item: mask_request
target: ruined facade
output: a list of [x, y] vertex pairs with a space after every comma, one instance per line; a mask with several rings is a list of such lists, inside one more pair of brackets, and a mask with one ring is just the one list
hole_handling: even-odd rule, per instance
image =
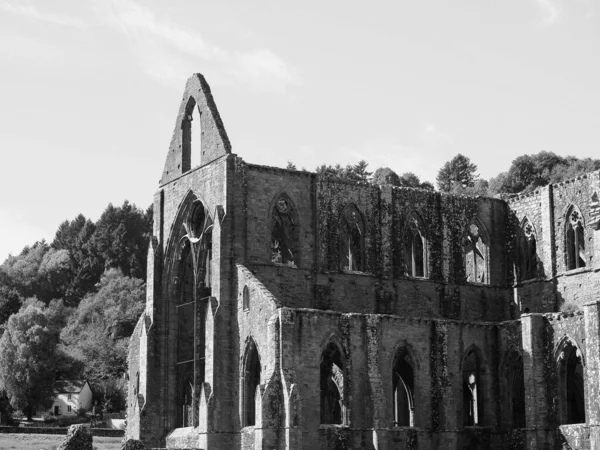
[[[210, 91], [202, 75], [188, 79], [162, 177], [154, 201], [154, 226], [148, 261], [147, 306], [130, 341], [127, 436], [155, 447], [218, 449], [600, 449], [600, 295], [600, 171], [511, 199], [469, 198], [416, 189], [326, 180], [313, 173], [249, 164], [233, 153]], [[194, 168], [192, 149], [199, 142], [200, 159]], [[192, 134], [194, 114], [201, 130]]]

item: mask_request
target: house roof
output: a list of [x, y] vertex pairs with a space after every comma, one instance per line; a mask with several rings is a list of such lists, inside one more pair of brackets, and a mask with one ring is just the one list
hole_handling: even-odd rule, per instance
[[87, 380], [57, 380], [54, 384], [54, 393], [58, 394], [59, 393], [80, 393], [83, 388], [87, 382]]

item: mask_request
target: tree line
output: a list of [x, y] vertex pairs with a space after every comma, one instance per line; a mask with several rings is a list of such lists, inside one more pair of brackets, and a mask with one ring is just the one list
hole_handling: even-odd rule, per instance
[[[437, 173], [436, 184], [439, 191], [460, 195], [479, 196], [499, 196], [529, 192], [539, 187], [558, 182], [600, 169], [600, 159], [586, 158], [578, 158], [574, 156], [559, 156], [552, 152], [543, 150], [535, 154], [520, 156], [513, 160], [509, 169], [488, 180], [479, 177], [477, 165], [470, 160], [470, 158], [459, 153], [450, 160], [444, 163]], [[368, 164], [364, 159], [353, 165], [322, 165], [317, 167], [315, 173], [328, 180], [362, 181], [380, 185], [387, 185], [434, 190], [433, 183], [420, 180], [418, 176], [411, 172], [398, 174], [388, 167], [379, 168], [372, 172], [367, 171]], [[296, 164], [288, 162], [286, 169], [297, 170]]]
[[75, 219], [64, 221], [59, 227], [52, 242], [39, 241], [25, 248], [16, 256], [10, 255], [0, 267], [0, 383], [13, 408], [19, 409], [30, 418], [37, 409], [49, 407], [52, 402], [54, 381], [58, 379], [88, 379], [101, 399], [105, 410], [124, 408], [125, 389], [123, 376], [126, 371], [128, 340], [139, 317], [144, 308], [147, 248], [152, 226], [152, 207], [144, 211], [126, 201], [119, 208], [109, 204], [96, 223], [80, 214]]

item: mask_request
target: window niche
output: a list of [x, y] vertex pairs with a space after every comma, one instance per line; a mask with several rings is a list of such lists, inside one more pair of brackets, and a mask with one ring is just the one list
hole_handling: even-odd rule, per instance
[[568, 210], [565, 222], [565, 252], [566, 256], [567, 270], [571, 270], [584, 267], [586, 267], [585, 242], [583, 216], [580, 211], [576, 206], [572, 205]]
[[320, 372], [320, 394], [321, 404], [320, 406], [321, 424], [343, 424], [345, 415], [344, 386], [345, 388], [344, 365], [344, 359], [338, 346], [330, 342], [321, 355]]
[[393, 398], [394, 426], [415, 427], [415, 390], [414, 363], [411, 357], [404, 349], [400, 349], [396, 354], [394, 361], [393, 372]]
[[297, 215], [293, 204], [287, 195], [283, 194], [277, 198], [274, 204], [271, 215], [271, 263], [284, 264], [295, 267], [298, 263], [297, 250], [298, 231], [297, 228]]
[[480, 361], [475, 350], [470, 350], [463, 360], [462, 376], [463, 380], [463, 421], [465, 426], [475, 426], [482, 425], [483, 414], [482, 401], [481, 376]]
[[243, 293], [242, 298], [243, 296], [243, 311], [249, 311], [250, 307], [250, 297], [249, 290], [247, 286], [244, 286]]
[[424, 278], [428, 277], [427, 241], [425, 236], [423, 222], [416, 213], [412, 213], [408, 218], [403, 233], [403, 252], [404, 254], [403, 269], [405, 275], [420, 278]]
[[522, 222], [519, 232], [518, 253], [518, 265], [519, 271], [518, 276], [520, 281], [536, 278], [538, 274], [537, 242], [535, 229], [533, 225], [526, 216]]
[[559, 416], [560, 423], [565, 424], [570, 424], [585, 423], [585, 403], [584, 380], [584, 368], [583, 359], [579, 348], [569, 339], [565, 339], [557, 354], [558, 378]]
[[516, 350], [512, 350], [506, 355], [503, 370], [505, 389], [506, 395], [502, 396], [505, 403], [507, 413], [506, 420], [512, 428], [525, 428], [526, 424], [525, 395], [524, 374], [523, 359], [520, 353]]
[[466, 281], [476, 283], [489, 284], [489, 260], [488, 238], [481, 224], [473, 220], [467, 228], [464, 245], [464, 254]]
[[182, 147], [182, 173], [186, 173], [193, 168], [201, 164], [202, 138], [202, 134], [200, 116], [200, 112], [198, 107], [194, 98], [190, 97], [187, 104], [184, 117], [182, 121], [182, 137], [181, 141]]
[[352, 204], [345, 207], [341, 214], [340, 233], [340, 262], [342, 270], [351, 271], [365, 271], [364, 244], [364, 239], [365, 229], [363, 217], [356, 205]]
[[244, 374], [243, 385], [244, 390], [243, 401], [243, 422], [244, 426], [254, 426], [256, 423], [256, 400], [257, 390], [259, 387], [261, 379], [261, 365], [258, 350], [252, 338], [247, 347], [243, 373]]

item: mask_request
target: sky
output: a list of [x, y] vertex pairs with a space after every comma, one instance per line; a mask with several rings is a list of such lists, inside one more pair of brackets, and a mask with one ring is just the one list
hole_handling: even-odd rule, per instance
[[235, 153], [250, 163], [284, 167], [288, 160], [311, 171], [321, 164], [368, 162], [370, 169], [389, 167], [398, 173], [411, 172], [432, 183], [442, 164], [461, 152], [478, 166], [480, 176], [487, 179], [507, 170], [515, 157], [548, 149], [558, 154], [600, 158], [600, 0], [508, 0], [483, 2], [474, 0], [362, 1], [339, 0], [290, 2], [270, 0], [241, 1], [71, 0], [0, 0], [0, 261], [41, 239], [51, 242], [60, 223], [81, 213], [96, 221], [108, 204], [121, 205], [125, 199], [144, 209], [150, 205], [160, 177], [186, 80], [192, 73], [201, 72], [209, 83]]

